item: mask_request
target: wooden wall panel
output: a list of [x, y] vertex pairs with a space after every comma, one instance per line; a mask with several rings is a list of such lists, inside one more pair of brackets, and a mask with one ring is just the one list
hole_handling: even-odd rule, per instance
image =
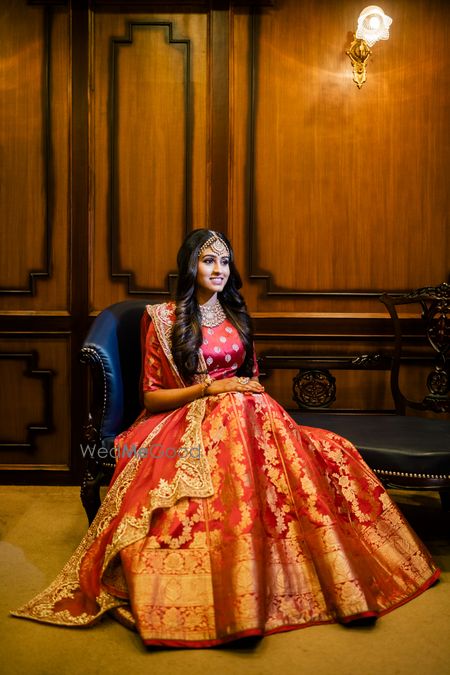
[[0, 338], [0, 376], [2, 383], [0, 390], [0, 408], [2, 412], [2, 420], [0, 440], [0, 470], [20, 469], [29, 472], [38, 469], [46, 471], [69, 471], [70, 461], [70, 377], [69, 373], [70, 355], [70, 341], [67, 335], [44, 336], [37, 333]]
[[67, 10], [26, 5], [25, 0], [8, 0], [0, 25], [1, 72], [0, 95], [0, 143], [2, 150], [2, 179], [0, 183], [0, 218], [2, 237], [0, 252], [0, 309], [14, 313], [23, 311], [64, 313], [68, 311], [69, 207], [69, 113], [70, 97], [69, 74], [70, 68], [69, 15]]
[[[353, 2], [318, 3], [283, 0], [276, 8], [257, 15], [254, 20], [253, 49], [236, 41], [236, 82], [241, 62], [251, 50], [253, 62], [248, 78], [252, 79], [253, 99], [248, 101], [249, 135], [246, 150], [248, 193], [242, 180], [235, 185], [242, 201], [247, 200], [244, 238], [248, 243], [249, 276], [254, 278], [251, 306], [254, 310], [315, 312], [374, 313], [381, 311], [377, 302], [358, 298], [352, 291], [373, 293], [437, 283], [447, 278], [450, 255], [448, 178], [450, 165], [448, 122], [450, 118], [450, 75], [446, 59], [436, 58], [435, 44], [444, 44], [450, 35], [450, 6], [439, 0], [395, 0], [384, 8], [393, 18], [390, 40], [374, 46], [366, 82], [360, 91], [352, 81], [351, 64], [345, 52], [359, 10]], [[270, 298], [267, 291], [280, 291]], [[242, 159], [243, 147], [237, 149]]]
[[135, 293], [169, 293], [168, 274], [176, 269], [176, 253], [184, 236], [192, 226], [205, 226], [208, 215], [207, 161], [209, 122], [207, 113], [208, 41], [208, 14], [121, 15], [98, 12], [93, 19], [94, 52], [92, 105], [91, 162], [94, 179], [91, 226], [93, 240], [91, 302], [94, 313], [114, 300], [123, 299]]
[[71, 187], [72, 183], [71, 108], [72, 104], [71, 19], [68, 2], [6, 0], [1, 7], [0, 34], [0, 144], [1, 148], [0, 179], [0, 329], [0, 470], [5, 481], [22, 482], [45, 482], [74, 480], [71, 418], [78, 419], [76, 410], [70, 411], [72, 367], [78, 338], [72, 339], [74, 329], [82, 325], [78, 317], [72, 317], [73, 300], [78, 291], [77, 274], [71, 267], [72, 239]]
[[[321, 3], [308, 0], [245, 3], [198, 0], [192, 3], [106, 0], [4, 0], [0, 24], [0, 224], [0, 369], [1, 373], [0, 432], [0, 465], [6, 480], [67, 482], [79, 480], [81, 426], [85, 419], [86, 383], [77, 355], [93, 317], [107, 305], [140, 294], [152, 300], [167, 300], [180, 242], [190, 227], [212, 227], [230, 234], [244, 282], [244, 294], [254, 320], [257, 352], [268, 355], [341, 355], [390, 350], [393, 333], [385, 309], [376, 298], [379, 291], [415, 287], [444, 281], [449, 275], [450, 57], [445, 48], [450, 34], [450, 6], [443, 0], [391, 0], [382, 7], [393, 17], [390, 40], [374, 46], [366, 84], [358, 91], [346, 52], [361, 6], [350, 0]], [[392, 405], [385, 371], [338, 372], [338, 407], [388, 408]], [[265, 386], [282, 404], [292, 408], [292, 368], [272, 372]], [[419, 348], [412, 337], [406, 378], [415, 392], [424, 376]], [[27, 426], [42, 423], [45, 428], [29, 434]]]

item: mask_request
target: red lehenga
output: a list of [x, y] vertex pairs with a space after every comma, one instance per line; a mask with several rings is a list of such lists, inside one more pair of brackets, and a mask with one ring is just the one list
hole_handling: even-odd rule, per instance
[[[112, 483], [93, 524], [60, 575], [49, 587], [13, 615], [65, 626], [88, 626], [109, 610], [125, 623], [136, 627], [146, 645], [207, 647], [250, 635], [261, 635], [328, 622], [346, 622], [363, 617], [377, 617], [415, 597], [440, 576], [427, 551], [350, 442], [328, 431], [298, 426], [268, 394], [226, 393], [199, 399], [174, 411], [152, 415], [144, 411], [132, 427], [116, 439], [117, 466]], [[149, 316], [143, 374], [143, 390], [184, 386], [170, 352], [170, 336], [174, 315], [173, 303], [147, 307]], [[236, 330], [227, 320], [217, 327], [204, 329], [200, 360], [214, 379], [235, 374], [245, 355]]]

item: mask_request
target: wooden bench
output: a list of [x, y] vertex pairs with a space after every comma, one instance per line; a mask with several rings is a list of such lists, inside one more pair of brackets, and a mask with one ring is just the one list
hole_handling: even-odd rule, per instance
[[[380, 297], [391, 315], [395, 334], [395, 342], [392, 354], [372, 353], [337, 357], [300, 355], [287, 357], [281, 355], [261, 356], [261, 369], [267, 376], [276, 368], [299, 369], [293, 380], [293, 398], [299, 408], [288, 411], [298, 424], [327, 429], [347, 438], [358, 448], [367, 463], [388, 487], [439, 490], [444, 509], [450, 509], [450, 403], [450, 318], [449, 299], [450, 285], [445, 283], [435, 287], [428, 287], [403, 295], [384, 295]], [[336, 379], [332, 372], [340, 370], [389, 370], [391, 389], [394, 406], [392, 410], [365, 411], [354, 409], [336, 409], [332, 407], [336, 397]], [[400, 374], [403, 368], [421, 364], [428, 366], [427, 390], [421, 400], [412, 400], [403, 393], [400, 383]], [[406, 342], [403, 333], [404, 323], [399, 315], [399, 307], [407, 305], [410, 311], [414, 306], [419, 308], [415, 339], [421, 346], [423, 355], [412, 357], [404, 354]], [[442, 413], [448, 419], [430, 419], [419, 415], [427, 412]]]

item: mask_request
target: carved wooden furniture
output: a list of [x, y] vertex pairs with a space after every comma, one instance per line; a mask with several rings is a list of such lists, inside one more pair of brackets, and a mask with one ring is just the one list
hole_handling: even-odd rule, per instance
[[[406, 295], [384, 295], [380, 298], [390, 312], [395, 329], [395, 343], [393, 355], [376, 353], [346, 357], [311, 357], [304, 354], [287, 357], [283, 355], [260, 358], [262, 371], [267, 373], [276, 368], [300, 368], [294, 380], [294, 397], [300, 409], [290, 413], [299, 424], [329, 429], [351, 440], [358, 448], [369, 465], [389, 487], [439, 489], [444, 507], [450, 508], [450, 421], [404, 415], [408, 406], [420, 413], [427, 410], [449, 412], [450, 393], [449, 350], [449, 285], [443, 284], [437, 287], [421, 289]], [[113, 444], [115, 436], [129, 426], [142, 409], [139, 391], [141, 363], [140, 321], [147, 299], [120, 302], [108, 307], [95, 319], [81, 351], [81, 361], [90, 367], [89, 418], [81, 447], [87, 465], [80, 494], [90, 522], [100, 505], [99, 488], [111, 478], [114, 467]], [[335, 397], [335, 379], [331, 371], [344, 370], [390, 370], [392, 393], [395, 407], [388, 411], [344, 411], [331, 408]], [[431, 366], [426, 395], [419, 401], [411, 401], [402, 393], [399, 376], [403, 365], [412, 361], [402, 353], [409, 342], [402, 337], [403, 320], [399, 317], [397, 307], [419, 305], [421, 318], [415, 322], [414, 349], [425, 351], [420, 361]], [[431, 350], [431, 356], [425, 353], [426, 346]]]
[[[394, 352], [392, 356], [373, 354], [340, 359], [299, 357], [299, 373], [294, 379], [294, 399], [301, 410], [290, 413], [299, 424], [325, 428], [344, 436], [353, 442], [369, 465], [388, 487], [439, 490], [443, 507], [450, 510], [450, 419], [430, 419], [416, 415], [424, 412], [450, 413], [450, 285], [445, 283], [436, 287], [427, 287], [402, 295], [383, 294], [380, 298], [387, 308], [392, 319], [395, 333]], [[374, 411], [370, 414], [357, 414], [353, 411], [334, 413], [330, 407], [335, 397], [335, 379], [329, 370], [343, 369], [373, 369], [390, 367], [391, 390], [395, 408], [391, 411]], [[429, 367], [425, 393], [420, 400], [413, 400], [403, 391], [408, 378], [401, 378], [402, 369], [416, 359], [405, 353], [412, 342], [421, 355], [418, 360]], [[415, 307], [419, 309], [414, 334], [406, 340], [402, 330], [412, 317], [409, 310], [407, 322], [399, 313], [402, 308], [410, 310]], [[406, 415], [411, 410], [417, 414]]]

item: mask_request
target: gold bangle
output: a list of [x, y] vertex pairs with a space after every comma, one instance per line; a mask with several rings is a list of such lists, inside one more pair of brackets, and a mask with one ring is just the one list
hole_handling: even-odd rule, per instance
[[202, 384], [202, 389], [201, 396], [199, 397], [204, 397], [208, 388], [213, 381], [213, 379], [208, 375], [205, 380]]

